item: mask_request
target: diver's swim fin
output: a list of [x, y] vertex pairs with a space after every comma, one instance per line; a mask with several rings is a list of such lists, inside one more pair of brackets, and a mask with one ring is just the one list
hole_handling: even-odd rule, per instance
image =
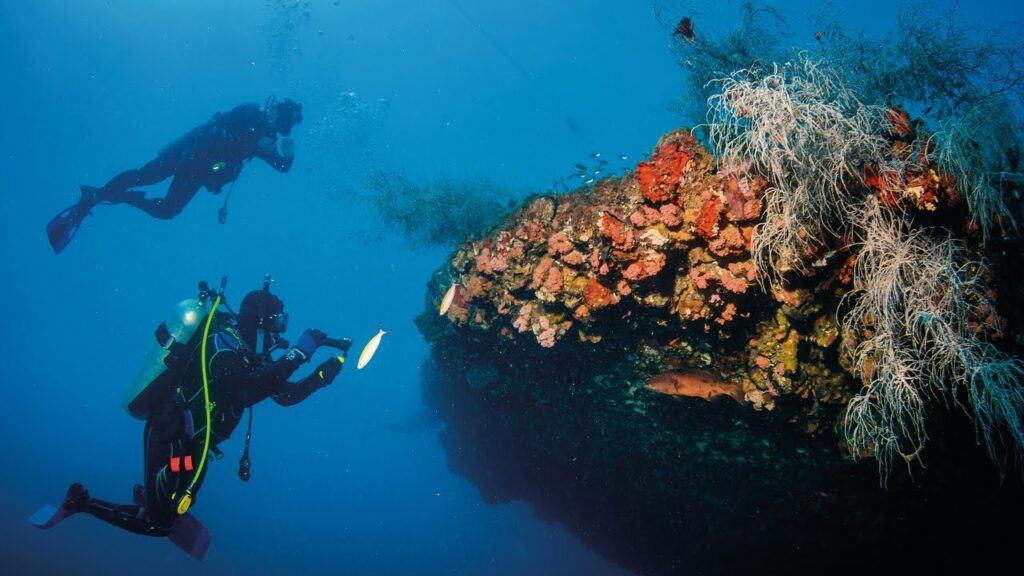
[[212, 534], [191, 514], [186, 513], [175, 520], [168, 537], [175, 545], [198, 561], [203, 559], [212, 541]]
[[[203, 559], [212, 541], [212, 534], [193, 516], [189, 513], [176, 518], [168, 537], [180, 549], [197, 560]], [[133, 499], [137, 506], [144, 506], [146, 498], [145, 488], [141, 485], [135, 485], [133, 491]]]
[[[173, 544], [192, 557], [202, 561], [212, 541], [212, 534], [192, 514], [186, 514], [175, 519], [174, 523], [168, 537]], [[74, 484], [65, 501], [65, 505], [58, 507], [47, 505], [42, 507], [28, 518], [29, 523], [41, 529], [50, 529], [75, 513], [76, 503], [72, 498], [84, 492], [84, 487], [77, 491]], [[143, 487], [137, 485], [133, 491], [133, 498], [137, 505], [141, 506], [145, 499], [145, 491]]]
[[44, 506], [28, 518], [28, 522], [41, 529], [48, 529], [53, 527], [75, 513], [85, 511], [89, 502], [89, 493], [80, 483], [73, 483], [69, 488], [62, 504], [58, 508], [51, 505]]
[[[176, 518], [168, 537], [175, 545], [195, 559], [202, 560], [206, 553], [212, 541], [212, 534], [190, 513], [183, 516]], [[141, 485], [135, 485], [133, 489], [133, 501], [140, 507], [145, 506], [146, 498], [145, 488]]]
[[97, 201], [99, 189], [81, 184], [80, 189], [82, 195], [78, 203], [63, 210], [47, 224], [47, 235], [52, 248], [56, 254], [62, 252], [74, 237], [82, 221], [90, 212]]
[[33, 514], [28, 518], [28, 522], [41, 529], [48, 529], [55, 526], [66, 518], [71, 515], [64, 507], [55, 507], [51, 505], [46, 505]]

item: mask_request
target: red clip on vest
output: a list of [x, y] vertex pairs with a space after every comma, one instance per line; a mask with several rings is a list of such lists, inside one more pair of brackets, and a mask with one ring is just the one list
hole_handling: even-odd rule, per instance
[[171, 472], [176, 473], [180, 472], [183, 466], [185, 471], [193, 471], [192, 455], [187, 455], [183, 457], [170, 457], [170, 466]]

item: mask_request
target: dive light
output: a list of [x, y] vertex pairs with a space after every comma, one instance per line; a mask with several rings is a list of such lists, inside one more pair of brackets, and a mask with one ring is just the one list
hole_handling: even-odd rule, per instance
[[326, 338], [322, 341], [321, 345], [339, 350], [345, 353], [347, 353], [352, 344], [351, 339], [345, 338]]

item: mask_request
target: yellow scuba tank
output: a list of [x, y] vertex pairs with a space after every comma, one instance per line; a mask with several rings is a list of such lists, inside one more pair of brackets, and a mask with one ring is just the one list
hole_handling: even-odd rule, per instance
[[130, 415], [139, 419], [145, 419], [154, 400], [159, 397], [169, 374], [169, 368], [184, 355], [191, 354], [192, 348], [187, 345], [209, 315], [208, 301], [209, 291], [205, 282], [201, 284], [199, 297], [187, 299], [178, 303], [164, 322], [159, 325], [155, 332], [155, 341], [145, 355], [141, 365], [125, 392], [123, 399], [123, 406]]

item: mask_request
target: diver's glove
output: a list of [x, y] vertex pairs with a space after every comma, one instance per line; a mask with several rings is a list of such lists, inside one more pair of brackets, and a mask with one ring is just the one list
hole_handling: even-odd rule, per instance
[[333, 381], [342, 370], [344, 363], [344, 356], [336, 356], [327, 360], [318, 366], [314, 373], [318, 379], [320, 386], [326, 386], [332, 383]]
[[298, 340], [290, 351], [300, 354], [302, 362], [308, 361], [315, 353], [328, 337], [324, 332], [314, 329], [306, 329], [300, 336]]
[[258, 139], [257, 143], [257, 147], [262, 153], [267, 154], [272, 154], [275, 150], [275, 139], [268, 136], [263, 136]]
[[279, 146], [281, 155], [287, 158], [294, 157], [295, 148], [295, 144], [292, 138], [285, 137], [281, 139]]

